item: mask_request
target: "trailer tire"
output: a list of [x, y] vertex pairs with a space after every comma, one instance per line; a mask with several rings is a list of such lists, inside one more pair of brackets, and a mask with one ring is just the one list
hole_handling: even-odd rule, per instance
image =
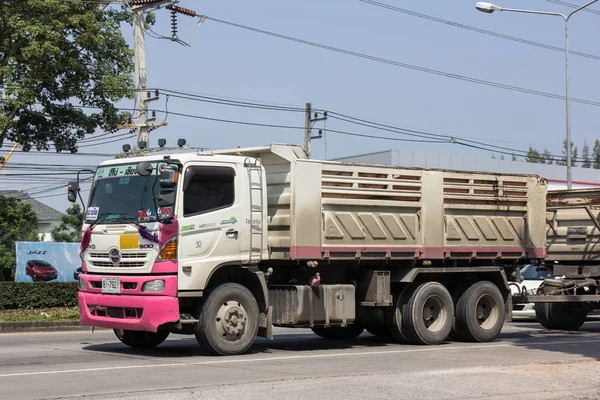
[[571, 331], [578, 330], [584, 323], [587, 317], [587, 310], [575, 308], [566, 303], [535, 303], [534, 307], [537, 319], [544, 328], [551, 330], [564, 330]]
[[493, 340], [497, 337], [503, 327], [505, 316], [504, 299], [498, 287], [491, 282], [487, 281], [480, 281], [470, 286], [460, 297], [456, 306], [456, 316], [453, 336], [464, 341], [485, 342]]
[[314, 333], [322, 338], [330, 340], [352, 340], [358, 337], [363, 333], [364, 329], [361, 325], [352, 324], [345, 327], [328, 327], [330, 328], [316, 327], [312, 328], [313, 333]]
[[409, 343], [403, 331], [404, 329], [402, 318], [403, 313], [402, 309], [408, 298], [411, 294], [413, 290], [413, 286], [408, 286], [394, 292], [393, 299], [393, 306], [386, 309], [386, 322], [389, 334], [393, 339], [399, 343]]
[[197, 311], [198, 322], [195, 334], [198, 343], [209, 352], [216, 355], [238, 355], [247, 352], [255, 341], [258, 331], [259, 308], [256, 300], [250, 291], [245, 287], [236, 283], [224, 283], [214, 288], [201, 304]]
[[447, 338], [452, 328], [454, 320], [454, 306], [452, 298], [448, 290], [441, 283], [435, 282], [426, 282], [414, 288], [407, 297], [407, 301], [402, 305], [402, 320], [401, 331], [403, 336], [412, 344], [432, 345], [444, 342]]
[[171, 332], [165, 331], [151, 332], [114, 329], [114, 333], [121, 342], [126, 345], [133, 348], [144, 349], [154, 348], [164, 342]]

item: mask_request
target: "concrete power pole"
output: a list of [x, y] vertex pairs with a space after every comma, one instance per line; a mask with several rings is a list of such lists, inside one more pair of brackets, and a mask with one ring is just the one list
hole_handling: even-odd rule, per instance
[[316, 139], [321, 139], [323, 136], [323, 132], [320, 128], [318, 136], [312, 136], [312, 129], [315, 122], [320, 121], [325, 121], [327, 118], [327, 114], [326, 110], [323, 114], [323, 117], [319, 117], [318, 113], [314, 113], [314, 119], [312, 116], [312, 108], [311, 103], [306, 103], [305, 114], [305, 124], [304, 145], [304, 149], [309, 159], [310, 158], [311, 152], [311, 140]]
[[167, 124], [161, 123], [155, 123], [155, 115], [149, 118], [148, 111], [148, 103], [158, 100], [158, 91], [156, 91], [154, 97], [147, 89], [146, 55], [144, 30], [145, 18], [146, 13], [159, 9], [163, 7], [173, 5], [180, 0], [131, 0], [133, 15], [134, 53], [134, 73], [135, 89], [134, 124], [128, 126], [136, 129], [136, 140], [135, 149], [149, 148], [149, 133], [151, 129]]

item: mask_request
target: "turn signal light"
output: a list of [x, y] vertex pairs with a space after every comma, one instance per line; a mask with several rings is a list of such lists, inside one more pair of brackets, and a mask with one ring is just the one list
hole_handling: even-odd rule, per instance
[[160, 250], [159, 254], [159, 258], [162, 260], [176, 260], [177, 258], [177, 242], [176, 238], [173, 238], [166, 242], [162, 249]]

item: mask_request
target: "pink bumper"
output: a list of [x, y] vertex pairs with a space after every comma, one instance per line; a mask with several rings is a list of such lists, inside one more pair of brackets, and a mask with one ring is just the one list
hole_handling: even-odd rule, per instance
[[[177, 322], [180, 318], [179, 305], [175, 290], [169, 290], [175, 282], [171, 281], [174, 277], [149, 276], [143, 277], [123, 277], [122, 281], [138, 281], [137, 290], [131, 290], [138, 293], [108, 294], [104, 294], [93, 286], [94, 281], [102, 280], [100, 276], [82, 274], [81, 278], [86, 281], [88, 288], [85, 292], [80, 290], [78, 297], [81, 324], [85, 326], [93, 326], [117, 329], [135, 330], [155, 332], [160, 325], [170, 322]], [[167, 278], [164, 293], [141, 294], [139, 290], [144, 280]]]

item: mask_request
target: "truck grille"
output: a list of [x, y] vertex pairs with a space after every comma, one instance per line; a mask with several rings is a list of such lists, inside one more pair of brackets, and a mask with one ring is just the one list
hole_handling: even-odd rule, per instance
[[91, 267], [108, 268], [141, 268], [145, 266], [149, 260], [150, 253], [137, 252], [135, 253], [122, 253], [120, 261], [115, 264], [110, 260], [108, 252], [91, 252], [86, 259], [86, 261]]

